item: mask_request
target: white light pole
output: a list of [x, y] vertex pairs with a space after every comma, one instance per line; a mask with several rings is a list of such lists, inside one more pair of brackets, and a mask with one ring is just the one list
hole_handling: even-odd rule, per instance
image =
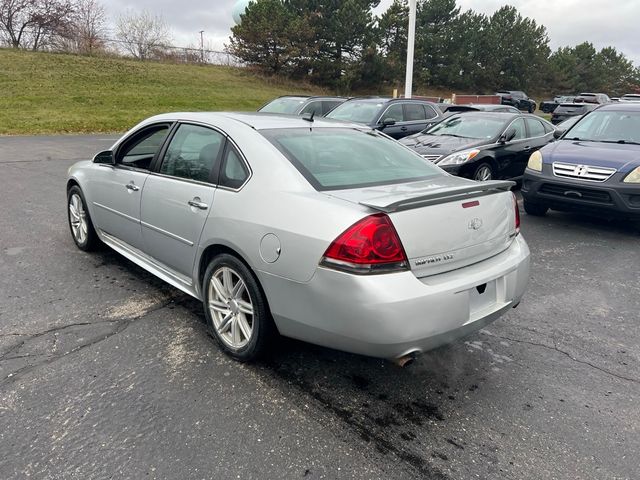
[[405, 89], [405, 98], [412, 98], [413, 68], [414, 60], [415, 40], [416, 20], [417, 4], [417, 0], [410, 0], [409, 5], [409, 26], [408, 37], [407, 60], [406, 68]]

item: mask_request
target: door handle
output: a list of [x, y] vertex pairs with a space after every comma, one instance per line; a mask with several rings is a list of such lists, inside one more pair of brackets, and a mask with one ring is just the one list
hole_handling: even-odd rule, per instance
[[131, 191], [139, 191], [139, 187], [132, 183], [128, 183], [130, 184], [126, 184], [126, 188]]
[[206, 210], [208, 209], [208, 205], [205, 203], [198, 201], [195, 200], [191, 200], [187, 202], [189, 206], [192, 207], [202, 210]]

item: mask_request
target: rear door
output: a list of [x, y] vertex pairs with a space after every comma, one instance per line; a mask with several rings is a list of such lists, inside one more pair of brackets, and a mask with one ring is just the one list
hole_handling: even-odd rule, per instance
[[142, 235], [145, 252], [175, 272], [187, 277], [191, 278], [195, 257], [202, 230], [213, 205], [216, 188], [218, 166], [221, 160], [226, 140], [221, 132], [205, 126], [183, 123], [178, 126], [163, 153], [158, 168], [148, 177], [142, 197], [141, 214]]
[[104, 232], [129, 245], [139, 249], [143, 248], [140, 219], [140, 208], [141, 196], [149, 174], [152, 162], [157, 155], [169, 132], [171, 124], [163, 123], [149, 126], [135, 132], [121, 143], [115, 152], [115, 165], [99, 164], [100, 174], [95, 176], [87, 190], [91, 192], [91, 196], [93, 219], [97, 227]]

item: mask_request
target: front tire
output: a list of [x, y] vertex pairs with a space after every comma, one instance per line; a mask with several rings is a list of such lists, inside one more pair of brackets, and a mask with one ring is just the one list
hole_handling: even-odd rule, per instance
[[477, 166], [472, 176], [473, 180], [480, 181], [488, 181], [494, 179], [494, 174], [493, 169], [491, 165], [487, 163], [482, 163]]
[[532, 114], [534, 113], [536, 109], [536, 105], [534, 104], [530, 104], [528, 110], [529, 113]]
[[524, 200], [523, 205], [525, 211], [528, 215], [535, 216], [544, 216], [549, 209], [547, 206], [541, 204], [526, 202], [528, 201]]
[[208, 326], [212, 335], [227, 354], [238, 361], [246, 362], [253, 361], [265, 354], [271, 344], [275, 331], [264, 294], [257, 280], [247, 266], [237, 258], [229, 254], [220, 254], [213, 258], [205, 272], [203, 285], [204, 309]]
[[90, 216], [83, 193], [77, 185], [73, 185], [68, 191], [67, 198], [68, 200], [67, 205], [68, 221], [73, 240], [78, 248], [84, 251], [90, 251], [95, 250], [99, 243], [99, 239], [97, 235]]

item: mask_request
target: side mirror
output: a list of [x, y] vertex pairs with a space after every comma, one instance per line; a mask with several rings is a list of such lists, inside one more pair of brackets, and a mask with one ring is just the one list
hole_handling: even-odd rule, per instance
[[508, 130], [500, 137], [500, 143], [506, 143], [514, 139], [517, 133], [515, 129], [512, 128]]
[[108, 150], [100, 152], [99, 153], [95, 155], [93, 159], [93, 163], [113, 165], [115, 164], [115, 160], [113, 152], [114, 151]]
[[381, 124], [381, 128], [383, 129], [387, 127], [392, 126], [396, 124], [396, 122], [395, 120], [390, 118], [387, 118], [383, 120]]
[[563, 129], [556, 129], [553, 134], [554, 139], [558, 139], [567, 132]]

